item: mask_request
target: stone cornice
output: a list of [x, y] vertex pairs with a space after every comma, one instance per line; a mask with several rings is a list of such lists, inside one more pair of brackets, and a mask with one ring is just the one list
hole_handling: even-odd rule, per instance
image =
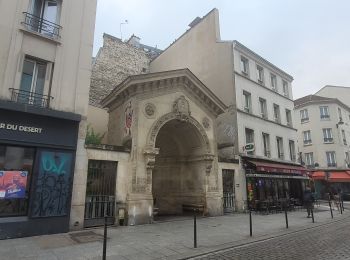
[[192, 73], [187, 69], [182, 69], [180, 70], [176, 70], [132, 76], [129, 77], [116, 87], [107, 97], [103, 99], [101, 103], [103, 107], [110, 108], [116, 104], [121, 104], [126, 100], [137, 95], [146, 93], [147, 92], [158, 92], [165, 89], [183, 89], [190, 93], [206, 107], [212, 113], [216, 116], [224, 112], [228, 107]]

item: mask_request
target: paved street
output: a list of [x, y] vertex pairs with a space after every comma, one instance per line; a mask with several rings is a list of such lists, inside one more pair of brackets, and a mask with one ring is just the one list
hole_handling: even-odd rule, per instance
[[[275, 258], [268, 255], [265, 259], [279, 259], [281, 254], [288, 254], [283, 257], [294, 256], [299, 248], [303, 252], [319, 252], [329, 244], [333, 246], [326, 252], [332, 255], [325, 259], [331, 259], [339, 253], [342, 258], [341, 251], [342, 245], [350, 244], [350, 240], [342, 240], [346, 233], [350, 234], [349, 230], [350, 218], [350, 204], [346, 205], [347, 210], [341, 215], [339, 211], [334, 211], [334, 219], [331, 219], [328, 206], [324, 204], [315, 208], [315, 224], [307, 217], [305, 210], [289, 212], [289, 229], [285, 229], [285, 221], [283, 213], [265, 215], [253, 214], [253, 238], [249, 237], [249, 214], [236, 214], [198, 219], [198, 248], [193, 249], [193, 219], [188, 217], [176, 218], [169, 222], [160, 222], [150, 225], [145, 225], [122, 227], [108, 227], [107, 259], [112, 260], [186, 259], [219, 250], [220, 254], [216, 254], [204, 259], [219, 259], [225, 255], [236, 254], [241, 255], [241, 259], [252, 259], [257, 255], [259, 260], [263, 254], [276, 251]], [[7, 260], [101, 260], [103, 228], [94, 228], [72, 233], [49, 235], [15, 239], [0, 240], [0, 260]], [[285, 237], [287, 233], [300, 231], [309, 228], [307, 232], [301, 233], [301, 238], [296, 234]], [[220, 250], [236, 247], [233, 251], [221, 252]], [[280, 237], [266, 242], [256, 243], [274, 237]], [[329, 224], [340, 220], [345, 224]], [[236, 248], [248, 243], [255, 243], [257, 244]], [[292, 252], [286, 251], [288, 246], [292, 246]], [[309, 229], [321, 226], [317, 229]]]
[[333, 259], [342, 260], [346, 260], [350, 259], [350, 219], [348, 218], [343, 220], [327, 225], [309, 229], [287, 235], [245, 245], [234, 248], [219, 251], [215, 253], [208, 254], [204, 256], [193, 258], [192, 259], [212, 260], [227, 259], [270, 259], [268, 260], [287, 259], [328, 260]]

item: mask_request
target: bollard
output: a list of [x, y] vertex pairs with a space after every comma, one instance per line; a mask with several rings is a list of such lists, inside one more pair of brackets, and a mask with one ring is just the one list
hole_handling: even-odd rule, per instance
[[311, 208], [311, 209], [312, 223], [316, 223], [314, 221], [314, 215], [313, 208], [313, 204]]
[[333, 218], [333, 211], [332, 210], [330, 198], [329, 199], [329, 204], [332, 220]]
[[287, 230], [289, 227], [288, 220], [287, 209], [286, 205], [284, 205], [285, 216], [286, 226]]
[[107, 237], [107, 216], [105, 216], [104, 221], [104, 231], [103, 246], [103, 251], [102, 260], [106, 260], [106, 253]]
[[249, 209], [249, 214], [250, 228], [250, 237], [252, 237], [252, 216], [251, 209]]
[[194, 208], [194, 248], [197, 248], [197, 234], [196, 219], [196, 211]]
[[343, 214], [342, 204], [341, 199], [339, 196], [339, 201], [340, 213]]

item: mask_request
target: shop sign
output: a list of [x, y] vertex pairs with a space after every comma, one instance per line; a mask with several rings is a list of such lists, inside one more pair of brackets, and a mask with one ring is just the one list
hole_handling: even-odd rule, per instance
[[11, 131], [16, 131], [32, 133], [41, 134], [43, 129], [38, 127], [22, 125], [17, 124], [13, 124], [2, 122], [0, 120], [0, 129], [3, 129]]
[[0, 199], [26, 198], [25, 197], [28, 173], [27, 171], [0, 171]]
[[254, 143], [249, 143], [245, 145], [244, 148], [245, 151], [248, 152], [254, 151], [255, 147], [254, 148]]

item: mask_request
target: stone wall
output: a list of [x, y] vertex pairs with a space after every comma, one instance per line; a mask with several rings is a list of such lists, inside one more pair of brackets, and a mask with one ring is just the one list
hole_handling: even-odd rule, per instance
[[149, 73], [149, 64], [151, 60], [151, 54], [141, 48], [134, 47], [131, 43], [123, 42], [119, 39], [107, 34], [103, 34], [103, 47], [101, 47], [93, 63], [90, 87], [90, 93], [89, 104], [95, 106], [100, 107], [100, 101], [105, 97], [119, 84], [129, 76], [138, 74]]

